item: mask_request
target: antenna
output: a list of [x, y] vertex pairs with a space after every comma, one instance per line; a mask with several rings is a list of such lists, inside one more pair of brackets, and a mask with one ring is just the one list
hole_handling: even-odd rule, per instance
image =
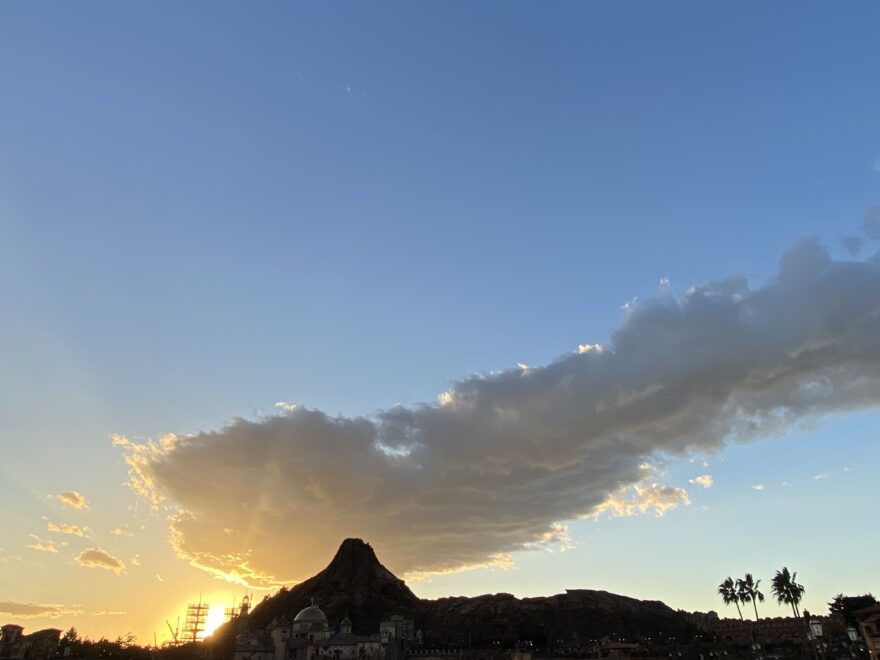
[[197, 642], [201, 633], [205, 632], [205, 625], [208, 613], [210, 607], [208, 603], [203, 603], [200, 595], [199, 602], [188, 604], [186, 620], [183, 632], [185, 639], [190, 642]]

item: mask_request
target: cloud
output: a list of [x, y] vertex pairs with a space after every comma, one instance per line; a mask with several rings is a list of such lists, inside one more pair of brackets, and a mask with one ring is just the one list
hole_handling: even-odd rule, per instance
[[72, 491], [67, 491], [57, 494], [56, 497], [60, 502], [70, 507], [77, 509], [88, 509], [89, 505], [87, 499], [82, 495], [76, 491], [70, 490]]
[[880, 205], [875, 205], [870, 207], [867, 211], [864, 219], [863, 228], [864, 234], [870, 238], [880, 240]]
[[816, 241], [803, 241], [783, 255], [776, 275], [755, 288], [740, 276], [688, 288], [681, 297], [670, 293], [634, 304], [600, 351], [577, 349], [548, 364], [474, 375], [451, 384], [437, 402], [388, 408], [363, 417], [333, 416], [299, 405], [259, 420], [238, 419], [219, 429], [192, 435], [169, 435], [146, 443], [115, 437], [130, 469], [130, 487], [169, 515], [170, 543], [178, 556], [215, 576], [260, 587], [303, 579], [322, 567], [343, 537], [360, 536], [371, 541], [389, 568], [401, 573], [449, 571], [493, 562], [493, 558], [533, 547], [557, 524], [597, 514], [663, 513], [688, 502], [686, 491], [645, 478], [642, 463], [716, 453], [727, 444], [780, 434], [803, 421], [880, 404], [880, 256], [838, 262]]
[[115, 536], [122, 537], [133, 537], [134, 534], [121, 528], [117, 527], [110, 531], [110, 534]]
[[712, 476], [708, 474], [704, 474], [689, 480], [689, 483], [699, 485], [706, 489], [708, 489], [712, 487], [714, 483], [714, 480]]
[[474, 570], [491, 570], [498, 569], [503, 571], [512, 570], [515, 566], [515, 562], [509, 553], [499, 553], [488, 557], [483, 561], [451, 567], [439, 568], [431, 570], [417, 570], [407, 572], [406, 577], [407, 581], [412, 582], [424, 582], [428, 581], [435, 576]]
[[606, 500], [594, 508], [594, 513], [598, 515], [606, 512], [618, 517], [642, 514], [653, 511], [656, 516], [661, 517], [668, 511], [682, 505], [687, 506], [691, 504], [686, 490], [660, 483], [650, 484], [636, 484], [630, 487], [623, 487], [616, 492], [608, 496]]
[[852, 257], [858, 256], [861, 251], [864, 244], [863, 239], [857, 236], [848, 236], [841, 239], [841, 244]]
[[763, 491], [764, 489], [764, 485], [762, 484], [755, 484], [757, 485], [753, 485], [752, 488], [753, 489], [757, 491]]
[[540, 539], [533, 544], [535, 548], [541, 548], [550, 552], [557, 550], [561, 552], [572, 549], [575, 545], [570, 533], [570, 526], [560, 523], [553, 523], [548, 530], [542, 535]]
[[125, 615], [126, 612], [114, 610], [98, 610], [86, 612], [81, 609], [79, 605], [46, 604], [32, 603], [22, 603], [11, 601], [0, 601], [0, 614], [6, 615], [20, 619], [42, 618], [49, 619], [54, 619], [65, 617], [86, 615], [93, 616], [106, 616]]
[[37, 535], [31, 534], [29, 535], [33, 542], [33, 543], [27, 545], [26, 547], [34, 550], [53, 554], [57, 554], [60, 550], [57, 544], [53, 540], [45, 539], [40, 539]]
[[820, 473], [813, 476], [814, 481], [815, 480], [825, 480], [829, 478], [830, 474], [830, 473], [826, 471], [827, 472]]
[[118, 574], [124, 573], [126, 568], [124, 562], [108, 553], [107, 551], [101, 548], [89, 548], [81, 552], [75, 559], [76, 562], [85, 567], [106, 569]]
[[72, 524], [62, 523], [59, 525], [47, 520], [47, 531], [54, 533], [57, 533], [82, 537], [86, 537], [89, 528], [80, 527]]
[[35, 618], [48, 618], [52, 619], [67, 616], [77, 615], [82, 613], [80, 610], [66, 606], [57, 604], [48, 604], [22, 603], [10, 601], [0, 601], [0, 614], [4, 614], [10, 616], [22, 619]]

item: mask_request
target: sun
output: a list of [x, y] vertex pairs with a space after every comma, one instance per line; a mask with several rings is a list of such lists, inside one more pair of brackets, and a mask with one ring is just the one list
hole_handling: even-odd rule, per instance
[[205, 622], [205, 627], [204, 636], [206, 637], [210, 635], [219, 627], [224, 623], [224, 610], [222, 606], [211, 606], [208, 612]]

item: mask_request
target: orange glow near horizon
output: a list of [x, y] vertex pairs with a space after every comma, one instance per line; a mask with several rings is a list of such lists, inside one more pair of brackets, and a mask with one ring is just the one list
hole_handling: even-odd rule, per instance
[[202, 637], [210, 636], [215, 630], [221, 626], [224, 621], [224, 607], [221, 605], [211, 605], [206, 619], [205, 630]]

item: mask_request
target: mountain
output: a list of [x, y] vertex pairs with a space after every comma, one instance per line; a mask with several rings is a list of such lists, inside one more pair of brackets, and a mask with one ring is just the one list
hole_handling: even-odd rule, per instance
[[552, 596], [519, 599], [510, 594], [498, 594], [473, 597], [444, 598], [422, 602], [417, 623], [425, 633], [427, 642], [479, 647], [498, 642], [508, 648], [519, 642], [530, 641], [536, 647], [580, 647], [592, 640], [607, 636], [631, 640], [644, 637], [673, 636], [681, 639], [692, 635], [692, 629], [683, 616], [659, 601], [642, 601], [602, 591], [579, 589]]
[[[250, 629], [264, 628], [275, 618], [283, 615], [290, 619], [314, 600], [333, 622], [347, 615], [353, 620], [355, 634], [377, 633], [380, 621], [396, 613], [414, 619], [429, 645], [484, 646], [497, 642], [509, 647], [518, 642], [530, 641], [536, 646], [581, 645], [592, 639], [615, 635], [627, 639], [660, 635], [688, 636], [692, 630], [683, 616], [659, 601], [642, 601], [602, 591], [578, 589], [552, 596], [520, 599], [505, 593], [472, 597], [453, 597], [430, 600], [419, 599], [404, 583], [380, 563], [372, 547], [360, 539], [345, 539], [328, 566], [314, 577], [265, 599], [252, 610], [248, 623]], [[227, 626], [216, 638], [230, 638], [231, 629]]]
[[348, 539], [343, 541], [329, 565], [316, 575], [287, 590], [283, 590], [256, 606], [251, 615], [249, 623], [250, 627], [265, 627], [274, 617], [283, 615], [291, 619], [314, 600], [333, 622], [347, 615], [353, 620], [355, 634], [367, 634], [377, 632], [380, 621], [395, 613], [411, 617], [420, 604], [418, 597], [399, 579], [380, 563], [372, 547], [360, 539]]

